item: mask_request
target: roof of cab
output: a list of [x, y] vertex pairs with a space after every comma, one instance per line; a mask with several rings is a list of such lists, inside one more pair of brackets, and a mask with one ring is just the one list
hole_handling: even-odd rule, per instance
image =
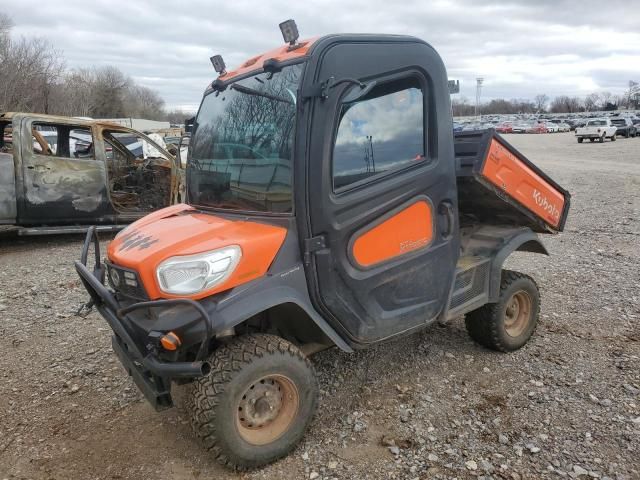
[[227, 71], [224, 75], [220, 75], [218, 79], [225, 82], [234, 77], [241, 76], [253, 71], [258, 71], [262, 69], [266, 60], [273, 60], [279, 62], [283, 62], [296, 59], [307, 55], [313, 43], [317, 41], [319, 37], [308, 39], [299, 42], [293, 49], [287, 44], [281, 46], [257, 56], [251, 58], [234, 70]]

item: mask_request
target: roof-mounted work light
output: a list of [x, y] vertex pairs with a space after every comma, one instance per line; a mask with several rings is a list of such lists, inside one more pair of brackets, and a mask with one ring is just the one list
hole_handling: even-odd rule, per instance
[[212, 64], [215, 71], [220, 75], [222, 75], [226, 74], [226, 68], [225, 63], [221, 55], [215, 55], [209, 58]]
[[295, 46], [299, 37], [298, 27], [293, 19], [289, 19], [279, 24], [279, 27], [282, 33], [284, 41], [290, 44], [290, 46]]

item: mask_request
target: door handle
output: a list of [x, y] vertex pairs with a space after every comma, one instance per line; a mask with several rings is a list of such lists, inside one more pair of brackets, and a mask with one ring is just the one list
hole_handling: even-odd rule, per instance
[[439, 204], [438, 213], [443, 216], [446, 222], [446, 227], [442, 231], [441, 235], [444, 240], [448, 240], [452, 236], [455, 226], [455, 213], [453, 204], [449, 201], [444, 201]]
[[43, 172], [52, 169], [49, 166], [40, 164], [35, 164], [37, 165], [29, 165], [28, 164], [27, 169], [34, 170], [38, 172]]

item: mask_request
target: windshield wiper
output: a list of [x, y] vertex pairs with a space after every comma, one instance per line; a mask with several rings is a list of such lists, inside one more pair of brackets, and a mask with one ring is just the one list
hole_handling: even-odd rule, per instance
[[237, 84], [231, 84], [230, 88], [249, 95], [259, 96], [283, 103], [287, 103], [295, 106], [295, 103], [289, 99], [266, 93], [255, 90], [249, 87]]

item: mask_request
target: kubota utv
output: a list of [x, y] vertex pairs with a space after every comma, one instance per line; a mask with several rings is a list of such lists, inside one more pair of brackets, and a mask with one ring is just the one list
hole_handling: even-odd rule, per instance
[[[523, 347], [535, 330], [541, 301], [536, 283], [527, 275], [502, 269], [505, 259], [516, 250], [548, 254], [536, 234], [563, 231], [569, 207], [569, 194], [491, 130], [454, 134], [446, 68], [434, 48], [417, 38], [388, 35], [332, 35], [300, 42], [294, 22], [280, 24], [286, 44], [228, 71], [220, 55], [210, 59], [219, 75], [206, 90], [193, 126], [187, 163], [187, 202], [157, 211], [128, 226], [109, 244], [106, 259], [102, 260], [95, 229], [88, 233], [77, 270], [94, 306], [113, 329], [113, 349], [145, 397], [157, 410], [172, 406], [171, 383], [189, 384], [186, 404], [195, 434], [218, 461], [235, 469], [261, 466], [287, 454], [301, 438], [316, 408], [318, 389], [309, 355], [333, 346], [348, 352], [406, 335], [463, 315], [470, 336], [485, 347], [506, 352]], [[96, 265], [86, 265], [93, 244]]]

